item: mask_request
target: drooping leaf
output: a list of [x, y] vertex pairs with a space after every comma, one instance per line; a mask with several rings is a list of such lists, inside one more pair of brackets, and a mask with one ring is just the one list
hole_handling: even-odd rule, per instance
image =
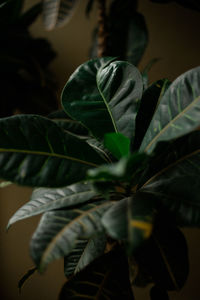
[[142, 80], [139, 71], [133, 66], [128, 63], [119, 61], [113, 63], [111, 58], [102, 58], [88, 61], [79, 67], [70, 78], [63, 91], [62, 96], [62, 103], [65, 111], [75, 119], [79, 121], [83, 124], [98, 138], [103, 138], [104, 134], [110, 132], [119, 132], [130, 138], [134, 135], [134, 121], [137, 111], [138, 102], [142, 95]]
[[130, 140], [126, 137], [120, 133], [106, 133], [104, 137], [104, 144], [107, 149], [118, 159], [119, 159], [130, 154]]
[[68, 277], [75, 274], [79, 272], [83, 269], [94, 260], [104, 253], [105, 248], [106, 244], [106, 238], [105, 234], [100, 234], [94, 237], [93, 237], [88, 240], [78, 240], [75, 247], [69, 255], [64, 258], [64, 272], [66, 277]]
[[158, 141], [170, 140], [176, 138], [185, 134], [195, 129], [200, 123], [199, 117], [200, 109], [200, 88], [199, 84], [200, 80], [200, 66], [185, 73], [176, 79], [170, 86], [162, 97], [147, 131], [145, 135], [142, 143], [140, 149], [141, 151], [152, 152], [156, 145]]
[[35, 266], [34, 268], [32, 268], [29, 270], [27, 272], [19, 281], [18, 283], [19, 293], [21, 293], [21, 290], [24, 284], [30, 277], [31, 276], [34, 274], [37, 269]]
[[135, 137], [133, 141], [133, 145], [132, 150], [134, 151], [138, 149], [139, 149], [141, 143], [148, 128], [156, 108], [159, 102], [166, 91], [170, 84], [170, 81], [166, 79], [162, 79], [157, 81], [148, 87], [144, 92], [141, 100], [139, 109], [136, 118], [136, 126]]
[[52, 186], [50, 187], [62, 186], [83, 180], [88, 169], [102, 163], [103, 159], [86, 143], [64, 131], [52, 121], [43, 117], [32, 115], [20, 115], [0, 120], [0, 177], [5, 179], [22, 185], [39, 186]]
[[46, 29], [51, 30], [57, 27], [63, 26], [65, 24], [70, 20], [79, 2], [79, 0], [43, 0], [43, 4], [44, 24]]
[[142, 189], [146, 190], [159, 200], [166, 208], [170, 210], [179, 225], [186, 226], [200, 226], [200, 185], [198, 180], [200, 172], [199, 162], [200, 162], [200, 131], [195, 131], [172, 142], [163, 142], [155, 148], [155, 153], [149, 163], [149, 166], [144, 174], [142, 179], [143, 185]]
[[31, 240], [31, 255], [40, 272], [44, 271], [49, 263], [61, 257], [66, 256], [76, 247], [77, 240], [84, 239], [88, 240], [95, 235], [104, 231], [101, 221], [102, 216], [105, 212], [112, 204], [112, 202], [101, 201], [88, 204], [69, 210], [58, 210], [45, 213], [42, 218], [38, 227]]
[[122, 251], [116, 250], [108, 253], [96, 260], [82, 271], [73, 277], [64, 285], [61, 291], [60, 295], [59, 300], [72, 299], [108, 299], [112, 300], [116, 299], [120, 299], [135, 300], [131, 288], [129, 278], [127, 259]]
[[7, 228], [8, 228], [13, 224], [20, 220], [34, 216], [45, 212], [51, 210], [69, 207], [86, 202], [92, 198], [97, 194], [90, 183], [77, 183], [67, 187], [54, 189], [55, 188], [38, 188], [34, 190], [31, 196], [30, 201], [17, 210], [11, 218], [8, 223]]
[[162, 221], [161, 219], [155, 226], [153, 234], [151, 238], [142, 246], [138, 250], [135, 254], [135, 258], [137, 262], [139, 267], [145, 270], [151, 277], [153, 281], [160, 289], [167, 290], [178, 290], [183, 287], [187, 278], [189, 269], [188, 253], [187, 244], [183, 234], [180, 230], [171, 223], [168, 222], [164, 217]]

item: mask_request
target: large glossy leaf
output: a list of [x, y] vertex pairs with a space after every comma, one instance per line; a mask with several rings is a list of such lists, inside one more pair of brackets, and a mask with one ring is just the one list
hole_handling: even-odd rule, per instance
[[[188, 252], [187, 245], [186, 241], [182, 232], [170, 222], [168, 222], [169, 220], [162, 216], [162, 220], [159, 220], [156, 225], [152, 236], [143, 246], [139, 248], [135, 255], [135, 260], [137, 261], [140, 271], [144, 270], [152, 279], [155, 284], [160, 288], [166, 290], [178, 290], [183, 287], [187, 278], [189, 269]], [[140, 285], [138, 279], [136, 278], [137, 285]]]
[[70, 78], [63, 91], [62, 96], [62, 103], [65, 111], [75, 119], [82, 123], [98, 138], [103, 138], [104, 134], [110, 132], [119, 132], [130, 138], [134, 135], [134, 119], [137, 112], [138, 102], [142, 95], [142, 80], [139, 71], [133, 66], [128, 63], [119, 61], [115, 62], [111, 62], [111, 58], [103, 58], [101, 59], [94, 59], [80, 66]]
[[52, 188], [38, 188], [33, 191], [30, 201], [21, 207], [10, 219], [7, 227], [9, 228], [11, 225], [20, 220], [34, 216], [45, 212], [50, 210], [59, 209], [65, 207], [69, 207], [86, 202], [97, 194], [92, 187], [91, 183], [77, 183], [67, 187], [54, 189]]
[[124, 255], [123, 251], [111, 251], [98, 259], [91, 264], [82, 271], [75, 276], [70, 279], [63, 287], [60, 294], [59, 300], [72, 299], [109, 299], [111, 300], [120, 299], [135, 300], [131, 288], [129, 278], [128, 266], [126, 257]]
[[199, 165], [200, 159], [200, 131], [195, 131], [170, 143], [164, 142], [159, 145], [155, 150], [155, 154], [150, 163], [148, 168], [147, 168], [142, 180], [144, 184], [142, 189], [147, 190], [151, 193], [166, 207], [171, 211], [179, 225], [194, 226], [200, 226], [200, 187], [199, 183], [200, 169]]
[[44, 24], [46, 28], [46, 29], [50, 30], [56, 28], [54, 27], [58, 27], [62, 26], [68, 22], [72, 16], [75, 10], [77, 5], [79, 2], [79, 0], [43, 0], [43, 4]]
[[112, 202], [100, 202], [92, 203], [69, 210], [59, 210], [48, 212], [44, 214], [38, 227], [32, 238], [31, 243], [31, 255], [33, 259], [38, 267], [40, 271], [44, 271], [48, 264], [54, 260], [64, 256], [67, 256], [76, 246], [77, 241], [81, 239], [89, 239], [95, 235], [104, 231], [101, 221], [102, 216], [107, 209], [112, 205]]
[[169, 87], [170, 83], [167, 79], [163, 79], [157, 81], [148, 87], [144, 92], [141, 100], [139, 109], [137, 114], [136, 121], [135, 138], [133, 139], [133, 143], [132, 150], [134, 151], [138, 149], [139, 149], [141, 143], [148, 128], [156, 108], [158, 104], [168, 87]]
[[86, 143], [64, 131], [52, 121], [43, 117], [32, 115], [20, 115], [0, 120], [0, 177], [23, 185], [38, 186], [48, 186], [55, 187], [74, 183], [84, 179], [87, 170], [92, 167], [102, 163], [103, 159]]
[[162, 98], [145, 135], [142, 143], [140, 149], [141, 151], [152, 152], [157, 142], [171, 139], [176, 138], [189, 132], [196, 128], [200, 123], [199, 117], [200, 111], [200, 66], [185, 73], [176, 79], [170, 86]]
[[64, 258], [64, 272], [66, 277], [68, 277], [79, 272], [83, 269], [90, 263], [104, 253], [105, 248], [106, 244], [106, 238], [105, 234], [100, 234], [93, 237], [88, 240], [78, 240], [75, 247], [69, 255]]

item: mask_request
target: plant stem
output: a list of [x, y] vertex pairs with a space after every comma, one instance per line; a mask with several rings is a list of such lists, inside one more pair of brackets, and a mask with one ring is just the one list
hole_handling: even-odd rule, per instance
[[98, 4], [98, 50], [97, 54], [99, 58], [100, 57], [106, 56], [107, 52], [107, 40], [108, 36], [107, 25], [106, 6], [106, 0], [97, 0]]

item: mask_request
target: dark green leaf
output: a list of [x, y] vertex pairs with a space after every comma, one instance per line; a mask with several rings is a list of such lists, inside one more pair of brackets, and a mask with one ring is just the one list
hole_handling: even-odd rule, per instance
[[95, 235], [104, 231], [101, 221], [102, 216], [105, 212], [112, 204], [112, 202], [105, 202], [101, 201], [88, 204], [69, 210], [58, 210], [50, 212], [45, 213], [42, 218], [38, 227], [32, 238], [31, 243], [31, 256], [41, 272], [44, 271], [49, 263], [61, 257], [66, 256], [76, 247], [77, 240], [84, 239], [88, 240]]
[[50, 187], [62, 186], [83, 180], [88, 169], [102, 163], [103, 159], [86, 143], [64, 131], [52, 121], [43, 117], [31, 115], [19, 115], [13, 117], [0, 120], [0, 177], [23, 185], [38, 186], [52, 186]]
[[143, 183], [146, 181], [142, 189], [143, 189], [151, 193], [166, 207], [171, 211], [179, 225], [194, 226], [200, 226], [200, 188], [199, 181], [200, 169], [199, 165], [200, 159], [200, 131], [195, 131], [172, 142], [165, 142], [158, 144], [155, 150], [155, 155], [149, 163], [149, 166], [143, 176]]
[[108, 19], [109, 23], [109, 34], [110, 32], [109, 41], [109, 55], [116, 56], [123, 60], [128, 61], [134, 65], [137, 65], [141, 59], [147, 45], [148, 41], [148, 34], [147, 29], [144, 18], [142, 15], [136, 12], [137, 1], [127, 0], [122, 1], [120, 0], [116, 0], [112, 2]]
[[123, 240], [127, 241], [128, 239], [128, 220], [127, 216], [128, 212], [128, 198], [126, 198], [119, 201], [112, 206], [104, 215], [102, 219], [102, 223], [105, 228], [108, 235], [112, 238], [118, 240]]
[[79, 272], [83, 269], [90, 263], [104, 253], [105, 248], [106, 244], [106, 238], [105, 234], [100, 234], [98, 235], [93, 237], [88, 240], [78, 240], [75, 247], [69, 255], [64, 258], [64, 272], [66, 277], [68, 277]]
[[104, 255], [95, 261], [78, 274], [71, 278], [63, 287], [60, 294], [59, 300], [82, 299], [107, 299], [114, 300], [118, 299], [135, 300], [131, 288], [129, 279], [127, 259], [124, 255], [123, 251], [118, 251], [114, 250]]
[[21, 294], [21, 290], [24, 284], [30, 277], [31, 276], [34, 274], [37, 269], [36, 267], [33, 268], [27, 271], [27, 273], [19, 280], [18, 285], [19, 291]]
[[44, 24], [47, 30], [49, 30], [62, 26], [68, 22], [72, 16], [79, 2], [79, 0], [44, 0], [43, 2], [43, 6]]
[[141, 192], [137, 192], [135, 195], [128, 199], [129, 204], [128, 211], [128, 252], [131, 253], [136, 251], [141, 244], [143, 244], [145, 240], [149, 239], [152, 233], [157, 206], [156, 199], [150, 194]]
[[9, 24], [13, 24], [16, 22], [20, 15], [23, 7], [24, 1], [25, 0], [8, 0], [7, 2], [6, 0], [0, 8], [0, 24], [4, 24], [2, 25]]
[[87, 136], [88, 134], [88, 130], [79, 122], [70, 118], [63, 110], [61, 110], [50, 114], [48, 117], [61, 127], [66, 130], [74, 134], [81, 136]]
[[164, 219], [159, 221], [155, 227], [152, 237], [141, 247], [138, 250], [135, 254], [135, 258], [138, 263], [139, 267], [147, 272], [152, 278], [154, 283], [160, 288], [166, 290], [178, 290], [183, 287], [187, 278], [189, 269], [188, 254], [187, 244], [184, 236], [181, 231], [166, 219]]
[[126, 137], [123, 135], [119, 133], [109, 133], [104, 135], [104, 144], [107, 149], [118, 159], [122, 159], [121, 158], [130, 154], [130, 140]]
[[183, 135], [193, 130], [200, 125], [199, 115], [200, 113], [200, 88], [199, 84], [200, 78], [200, 66], [185, 73], [176, 79], [170, 86], [165, 93], [160, 102], [142, 142], [140, 149], [142, 151], [148, 152], [152, 152], [157, 142], [167, 140], [173, 139]]
[[108, 151], [109, 150], [105, 148], [104, 144], [100, 141], [94, 138], [87, 138], [86, 141], [90, 146], [102, 156], [104, 160], [108, 162], [112, 162], [112, 154]]
[[69, 207], [86, 202], [92, 198], [97, 194], [92, 187], [91, 183], [77, 183], [67, 187], [54, 189], [52, 188], [39, 188], [34, 190], [31, 197], [30, 201], [21, 207], [11, 218], [8, 223], [7, 228], [8, 228], [17, 221], [37, 215], [43, 213], [47, 211], [61, 208], [65, 207]]
[[156, 108], [159, 102], [166, 91], [170, 84], [170, 83], [167, 79], [163, 79], [157, 81], [147, 88], [143, 94], [140, 104], [139, 110], [136, 119], [136, 128], [135, 137], [133, 141], [133, 151], [139, 149], [141, 143], [148, 128]]
[[142, 80], [139, 71], [133, 66], [125, 62], [118, 61], [116, 62], [111, 62], [112, 58], [103, 58], [92, 60], [80, 66], [70, 78], [63, 91], [62, 96], [62, 104], [67, 113], [83, 124], [97, 137], [103, 138], [104, 134], [110, 132], [119, 132], [130, 138], [134, 135], [134, 121], [137, 111], [138, 102], [142, 95]]

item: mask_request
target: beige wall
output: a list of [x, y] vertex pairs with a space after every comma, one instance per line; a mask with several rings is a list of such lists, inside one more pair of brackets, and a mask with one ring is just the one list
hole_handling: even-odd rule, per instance
[[[6, 234], [5, 229], [8, 220], [19, 206], [28, 200], [31, 190], [27, 188], [23, 188], [12, 186], [0, 191], [0, 206], [1, 211], [0, 228], [1, 245], [0, 248], [0, 262], [1, 270], [0, 293], [1, 299], [6, 300], [34, 300], [38, 299], [43, 300], [55, 300], [61, 286], [64, 281], [64, 277], [62, 273], [62, 261], [52, 264], [44, 276], [35, 275], [26, 283], [21, 296], [19, 297], [17, 291], [17, 282], [24, 272], [33, 265], [29, 257], [29, 240], [38, 222], [38, 218], [34, 218], [29, 220], [20, 222], [15, 225]], [[200, 14], [185, 9], [174, 4], [162, 6], [150, 3], [148, 0], [140, 0], [140, 10], [145, 15], [150, 34], [150, 43], [140, 66], [140, 68], [144, 67], [152, 58], [157, 57], [162, 59], [153, 67], [150, 73], [151, 81], [161, 78], [166, 77], [173, 79], [183, 72], [200, 64], [200, 59], [199, 24]], [[83, 7], [87, 0], [82, 0], [79, 8], [73, 18], [68, 25], [63, 28], [54, 30], [53, 32], [45, 32], [39, 20], [32, 28], [33, 34], [37, 36], [47, 36], [58, 52], [58, 56], [52, 65], [52, 69], [55, 71], [61, 89], [72, 71], [80, 64], [88, 59], [88, 51], [91, 33], [96, 21], [95, 11], [91, 14], [90, 19], [86, 19], [83, 13]], [[200, 299], [200, 287], [198, 283], [198, 279], [200, 275], [199, 246], [200, 234], [199, 230], [187, 230], [186, 235], [189, 243], [191, 267], [190, 276], [186, 285], [179, 295], [173, 292], [171, 300], [196, 300]], [[137, 300], [147, 300], [148, 298], [146, 291], [137, 291]], [[38, 1], [27, 1], [30, 5]]]

